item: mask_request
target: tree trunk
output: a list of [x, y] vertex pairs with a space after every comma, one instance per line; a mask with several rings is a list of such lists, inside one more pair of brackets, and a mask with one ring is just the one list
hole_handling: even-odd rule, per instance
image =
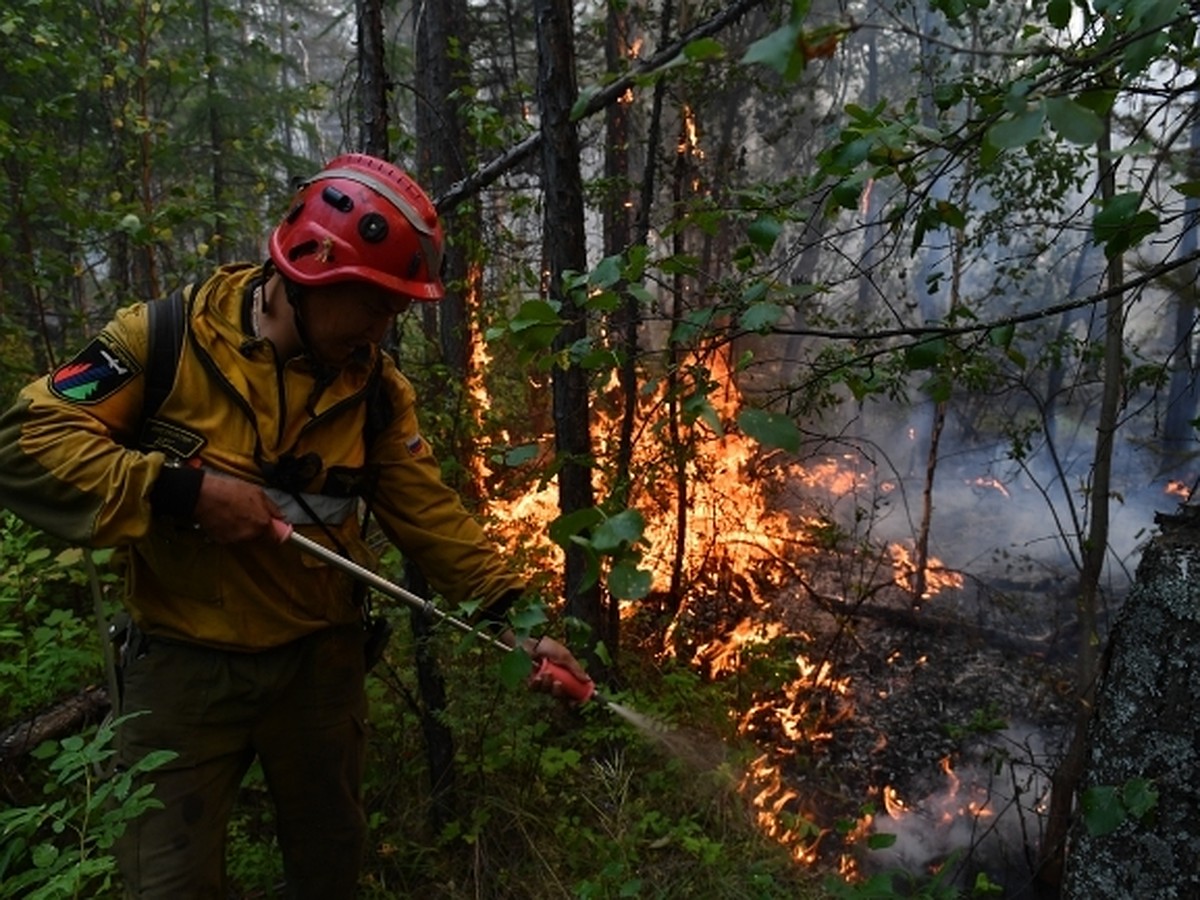
[[[550, 295], [561, 304], [560, 315], [565, 324], [555, 341], [554, 350], [564, 353], [587, 335], [586, 309], [562, 288], [564, 271], [587, 271], [583, 194], [578, 137], [570, 112], [577, 96], [572, 11], [570, 0], [534, 0], [538, 51], [538, 95], [541, 119], [543, 179], [545, 200], [545, 247]], [[586, 372], [574, 361], [568, 359], [553, 372], [553, 403], [557, 452], [561, 463], [559, 471], [559, 506], [564, 515], [596, 505], [591, 477], [590, 408]], [[565, 590], [567, 615], [587, 629], [587, 641], [582, 650], [593, 672], [602, 675], [602, 664], [593, 647], [604, 626], [598, 581], [586, 584], [588, 561], [585, 549], [572, 543], [566, 550]]]
[[224, 141], [219, 103], [219, 88], [217, 80], [217, 67], [214, 63], [218, 56], [213, 44], [210, 0], [201, 0], [201, 13], [205, 60], [205, 94], [209, 135], [209, 154], [211, 162], [211, 199], [213, 206], [216, 262], [220, 265], [230, 262], [229, 244], [225, 239], [225, 168], [223, 148]]
[[[610, 315], [610, 325], [615, 347], [620, 355], [617, 377], [620, 388], [616, 479], [612, 498], [615, 506], [625, 508], [629, 501], [634, 432], [637, 420], [639, 333], [641, 310], [638, 298], [626, 290], [619, 308]], [[605, 174], [609, 187], [603, 206], [605, 256], [627, 253], [635, 243], [633, 216], [633, 186], [630, 181], [630, 119], [628, 102], [619, 101], [606, 109], [606, 127]], [[617, 72], [626, 67], [630, 58], [631, 44], [629, 32], [631, 22], [626, 5], [610, 0], [607, 10], [605, 54], [609, 72]], [[609, 597], [604, 616], [605, 625], [601, 637], [614, 663], [618, 658], [620, 631], [620, 605], [617, 598]]]
[[[1053, 777], [1051, 801], [1040, 867], [1040, 877], [1051, 884], [1059, 879], [1065, 837], [1070, 826], [1087, 747], [1086, 731], [1093, 704], [1098, 657], [1097, 608], [1104, 562], [1108, 549], [1112, 459], [1121, 395], [1124, 389], [1123, 337], [1124, 307], [1122, 293], [1114, 291], [1106, 303], [1103, 389], [1088, 496], [1089, 508], [1088, 534], [1081, 536], [1081, 567], [1077, 616], [1080, 634], [1076, 672], [1076, 717], [1074, 734], [1066, 755]], [[1100, 164], [1100, 192], [1106, 203], [1115, 195], [1114, 163], [1111, 158], [1111, 126], [1105, 132], [1097, 147]], [[1108, 263], [1106, 281], [1111, 288], [1124, 283], [1123, 258], [1117, 253]]]
[[1081, 900], [1200, 896], [1200, 793], [1196, 781], [1200, 766], [1200, 586], [1193, 575], [1200, 566], [1200, 507], [1183, 507], [1179, 515], [1155, 517], [1162, 531], [1148, 546], [1138, 568], [1136, 582], [1115, 624], [1088, 734], [1088, 749], [1082, 780], [1085, 813], [1072, 826], [1062, 897]]
[[[481, 242], [481, 211], [478, 203], [464, 205], [442, 214], [443, 226], [454, 241], [454, 252], [447, 255], [443, 275], [449, 291], [440, 303], [423, 305], [424, 327], [431, 344], [437, 346], [448, 377], [437, 392], [446, 399], [456, 426], [448, 451], [460, 462], [461, 477], [453, 485], [473, 500], [482, 499], [484, 492], [475, 437], [482, 414], [470, 389], [483, 375], [477, 370], [475, 349], [482, 339], [477, 327], [482, 299], [482, 268], [473, 254]], [[449, 0], [426, 7], [419, 20], [416, 38], [417, 84], [416, 127], [418, 180], [435, 196], [463, 178], [475, 155], [471, 136], [460, 115], [456, 95], [464, 94], [471, 85], [470, 25], [466, 0]]]
[[384, 58], [383, 21], [381, 0], [356, 0], [358, 46], [359, 116], [359, 148], [361, 152], [383, 158], [389, 154], [387, 97], [388, 81]]
[[[1196, 450], [1195, 417], [1200, 386], [1197, 382], [1197, 363], [1194, 350], [1194, 326], [1196, 314], [1196, 264], [1190, 263], [1175, 281], [1175, 305], [1174, 352], [1163, 430], [1163, 472], [1171, 473], [1182, 464], [1188, 462]], [[1200, 201], [1189, 195], [1185, 205], [1185, 230], [1180, 240], [1179, 256], [1195, 254], [1198, 242], [1197, 216], [1200, 212]], [[1191, 131], [1191, 146], [1189, 176], [1194, 179], [1200, 172], [1200, 123], [1193, 123]]]

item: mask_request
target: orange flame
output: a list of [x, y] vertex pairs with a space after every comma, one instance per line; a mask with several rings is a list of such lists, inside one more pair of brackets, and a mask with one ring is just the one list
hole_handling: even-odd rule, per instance
[[992, 477], [978, 477], [966, 483], [979, 487], [993, 489], [1001, 494], [1004, 498], [1010, 498], [1011, 495], [1007, 488], [999, 481]]
[[[940, 560], [931, 556], [927, 562], [925, 575], [926, 586], [921, 599], [929, 599], [941, 590], [962, 588], [964, 581], [963, 575], [947, 568]], [[915, 576], [917, 567], [909, 551], [900, 544], [892, 543], [889, 547], [893, 562], [895, 584], [911, 593], [915, 588]]]
[[1178, 480], [1170, 480], [1164, 490], [1168, 495], [1177, 496], [1185, 500], [1190, 500], [1192, 492], [1186, 483]]

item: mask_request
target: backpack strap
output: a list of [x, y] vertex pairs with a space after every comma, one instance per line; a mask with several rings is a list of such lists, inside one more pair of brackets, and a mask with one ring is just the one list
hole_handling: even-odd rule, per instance
[[143, 406], [143, 422], [154, 417], [173, 387], [180, 357], [186, 328], [186, 319], [194, 292], [193, 285], [183, 289], [176, 289], [167, 297], [147, 303], [148, 319], [148, 356], [145, 377], [145, 392]]

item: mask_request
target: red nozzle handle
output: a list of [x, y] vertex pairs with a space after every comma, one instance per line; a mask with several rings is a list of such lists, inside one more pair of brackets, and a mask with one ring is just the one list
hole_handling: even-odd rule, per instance
[[548, 674], [561, 689], [564, 695], [581, 704], [586, 702], [594, 695], [596, 688], [594, 681], [589, 680], [585, 681], [579, 679], [563, 666], [541, 657], [532, 678], [536, 678]]
[[272, 521], [272, 531], [277, 541], [282, 544], [286, 542], [292, 534], [293, 526], [284, 519], [274, 518]]

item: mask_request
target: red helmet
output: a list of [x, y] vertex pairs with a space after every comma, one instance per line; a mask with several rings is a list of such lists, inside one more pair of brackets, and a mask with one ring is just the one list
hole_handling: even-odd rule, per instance
[[315, 286], [347, 281], [366, 281], [400, 295], [420, 300], [439, 300], [445, 295], [440, 276], [444, 238], [435, 207], [425, 192], [402, 170], [383, 160], [362, 154], [348, 154], [337, 157], [299, 188], [289, 213], [271, 234], [269, 248], [271, 259], [282, 274], [301, 285]]

